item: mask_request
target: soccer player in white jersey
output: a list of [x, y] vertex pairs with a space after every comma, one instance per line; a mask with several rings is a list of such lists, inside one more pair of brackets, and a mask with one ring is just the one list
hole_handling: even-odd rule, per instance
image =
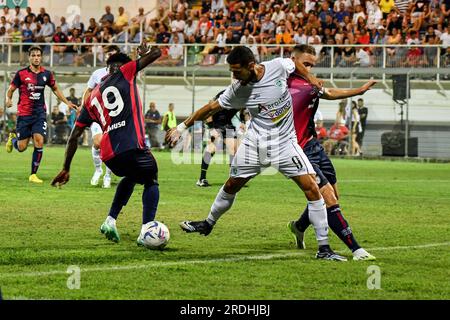
[[[97, 122], [93, 122], [90, 128], [93, 142], [92, 149], [92, 155], [95, 171], [91, 179], [91, 185], [96, 186], [98, 185], [100, 178], [103, 173], [102, 164], [100, 157], [100, 144], [103, 133], [101, 127]], [[87, 83], [87, 88], [83, 94], [82, 101], [84, 103], [91, 93], [95, 86], [99, 84], [104, 77], [108, 74], [106, 66], [93, 72]], [[111, 188], [111, 171], [107, 166], [103, 178], [103, 188]], [[116, 53], [120, 52], [120, 48], [116, 45], [112, 45], [105, 48], [105, 61], [112, 55]]]
[[275, 167], [288, 178], [292, 179], [303, 191], [308, 200], [309, 218], [314, 227], [319, 246], [316, 258], [329, 260], [346, 261], [347, 259], [334, 253], [328, 243], [328, 229], [326, 208], [315, 179], [315, 173], [309, 161], [297, 143], [293, 121], [292, 106], [292, 100], [287, 85], [287, 78], [295, 71], [305, 77], [313, 85], [321, 87], [321, 83], [316, 78], [312, 76], [300, 61], [295, 62], [291, 59], [278, 58], [257, 65], [253, 52], [245, 46], [234, 47], [226, 58], [235, 80], [217, 100], [209, 103], [195, 112], [182, 123], [168, 132], [166, 139], [172, 144], [176, 143], [185, 130], [199, 120], [203, 120], [222, 109], [247, 108], [252, 116], [248, 131], [237, 151], [230, 168], [230, 176], [218, 193], [207, 218], [201, 221], [184, 221], [180, 225], [185, 232], [197, 232], [206, 236], [211, 232], [213, 227], [221, 216], [231, 208], [237, 193], [250, 179], [261, 173], [263, 168], [271, 166]]

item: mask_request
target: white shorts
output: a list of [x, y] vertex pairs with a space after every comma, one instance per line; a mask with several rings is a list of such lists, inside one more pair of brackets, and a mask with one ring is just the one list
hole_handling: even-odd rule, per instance
[[309, 174], [316, 174], [311, 164], [301, 148], [297, 143], [296, 138], [292, 137], [280, 140], [274, 141], [268, 144], [250, 137], [247, 134], [242, 141], [231, 164], [230, 173], [230, 177], [237, 178], [246, 178], [253, 177], [261, 173], [262, 169], [273, 167], [287, 178], [291, 178], [297, 176]]
[[98, 123], [94, 122], [93, 122], [90, 127], [92, 137], [94, 137], [94, 136], [99, 134], [103, 134], [102, 128], [101, 127]]

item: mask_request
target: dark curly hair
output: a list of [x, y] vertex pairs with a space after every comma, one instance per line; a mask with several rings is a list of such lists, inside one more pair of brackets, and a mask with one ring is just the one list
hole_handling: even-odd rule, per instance
[[123, 53], [119, 52], [120, 53], [116, 53], [110, 56], [107, 61], [107, 65], [110, 65], [114, 63], [119, 63], [123, 64], [127, 63], [131, 61], [131, 58], [127, 55]]

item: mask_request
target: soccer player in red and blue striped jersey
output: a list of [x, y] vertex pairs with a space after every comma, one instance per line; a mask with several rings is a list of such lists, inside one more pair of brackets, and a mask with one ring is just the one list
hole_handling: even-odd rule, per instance
[[[359, 246], [348, 223], [343, 216], [338, 201], [337, 180], [335, 170], [330, 160], [322, 146], [316, 138], [314, 116], [317, 111], [319, 103], [319, 98], [330, 100], [341, 99], [363, 94], [377, 82], [371, 80], [358, 89], [329, 89], [323, 88], [319, 89], [313, 86], [305, 79], [294, 73], [288, 80], [288, 86], [292, 97], [294, 124], [298, 143], [311, 163], [316, 173], [316, 179], [322, 195], [326, 203], [328, 224], [333, 231], [352, 251], [354, 260], [374, 260], [375, 257]], [[292, 221], [287, 225], [296, 238], [297, 247], [301, 249], [305, 247], [303, 239], [305, 230], [310, 226], [308, 207], [307, 207], [298, 221]], [[314, 47], [307, 45], [301, 45], [294, 48], [292, 58], [304, 64], [308, 71], [316, 64], [316, 53]]]
[[[143, 43], [139, 48], [141, 58], [133, 62], [126, 54], [116, 53], [107, 60], [108, 75], [103, 78], [100, 84], [95, 87], [86, 101], [70, 137], [68, 142], [63, 170], [53, 179], [52, 186], [63, 185], [69, 181], [70, 164], [77, 148], [77, 140], [82, 134], [85, 128], [96, 122], [102, 127], [103, 135], [101, 140], [100, 155], [101, 159], [116, 176], [123, 177], [119, 183], [108, 216], [100, 229], [108, 239], [117, 242], [121, 241], [116, 226], [116, 220], [121, 210], [127, 203], [132, 194], [136, 184], [144, 184], [144, 190], [142, 198], [143, 206], [143, 217], [142, 230], [145, 230], [148, 225], [155, 217], [159, 199], [159, 192], [157, 178], [158, 171], [156, 161], [145, 143], [145, 131], [143, 111], [136, 83], [136, 76], [138, 72], [161, 56], [161, 51], [155, 47], [150, 50]], [[142, 231], [137, 240], [138, 244], [142, 246]]]
[[67, 100], [63, 93], [57, 86], [53, 73], [41, 66], [42, 56], [42, 48], [33, 45], [28, 52], [30, 65], [18, 71], [12, 81], [6, 95], [6, 107], [12, 107], [12, 96], [16, 89], [19, 89], [19, 101], [17, 106], [18, 114], [16, 128], [16, 133], [10, 133], [6, 146], [7, 153], [12, 152], [13, 148], [21, 152], [26, 150], [31, 138], [33, 139], [34, 146], [34, 150], [32, 158], [31, 173], [29, 177], [29, 182], [40, 183], [44, 182], [36, 176], [42, 158], [44, 139], [47, 133], [46, 108], [44, 97], [45, 86], [49, 86], [58, 98], [72, 108], [77, 109], [76, 105]]

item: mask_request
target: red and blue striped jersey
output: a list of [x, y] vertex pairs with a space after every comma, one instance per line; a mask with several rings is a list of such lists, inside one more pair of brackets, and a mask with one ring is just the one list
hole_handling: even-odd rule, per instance
[[33, 73], [29, 67], [20, 70], [16, 73], [11, 83], [12, 87], [19, 89], [19, 100], [17, 108], [18, 112], [18, 116], [25, 116], [45, 114], [46, 110], [44, 95], [45, 86], [54, 87], [56, 83], [53, 73], [45, 68], [41, 67], [38, 73]]
[[136, 82], [137, 66], [137, 61], [132, 61], [121, 66], [119, 71], [106, 76], [99, 85], [94, 88], [81, 113], [77, 120], [76, 125], [80, 127], [90, 126], [94, 121], [101, 125], [103, 132], [100, 156], [103, 162], [111, 159], [117, 155], [126, 151], [138, 149], [146, 149], [145, 138], [145, 133], [144, 116]]
[[288, 85], [292, 100], [294, 124], [297, 137], [298, 144], [303, 148], [309, 140], [317, 135], [315, 131], [314, 116], [318, 108], [319, 103], [319, 99], [323, 94], [323, 89], [320, 90], [313, 86], [303, 78], [293, 73], [288, 79]]

